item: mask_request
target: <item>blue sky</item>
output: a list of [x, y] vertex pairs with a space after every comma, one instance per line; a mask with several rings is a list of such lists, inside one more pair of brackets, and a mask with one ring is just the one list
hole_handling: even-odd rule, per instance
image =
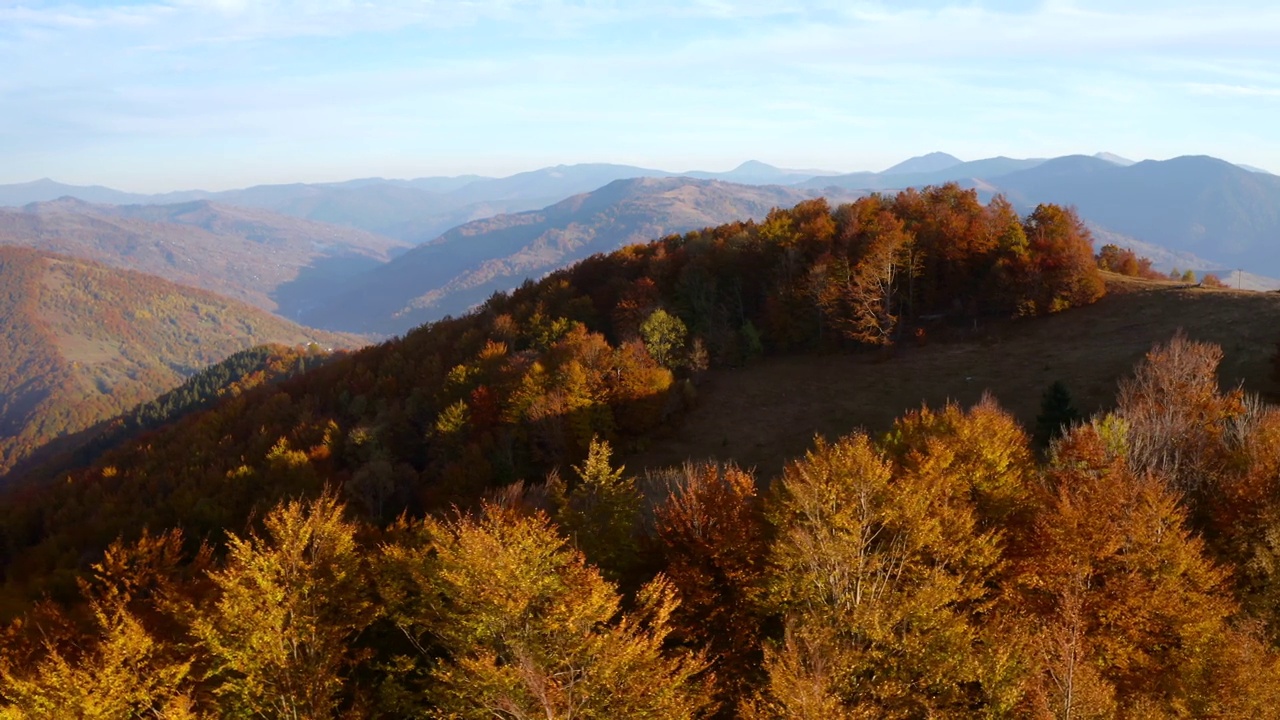
[[1280, 172], [1280, 7], [1273, 3], [1149, 1], [833, 2], [793, 0], [659, 0], [599, 2], [592, 0], [144, 0], [118, 1], [0, 0], [0, 183], [46, 178], [142, 191], [227, 188], [263, 183], [479, 173], [501, 175], [558, 163], [621, 162], [672, 170], [727, 169], [749, 158], [787, 167], [879, 170], [909, 156], [942, 149], [967, 160], [996, 155], [1027, 157], [1110, 151], [1137, 159], [1207, 154]]

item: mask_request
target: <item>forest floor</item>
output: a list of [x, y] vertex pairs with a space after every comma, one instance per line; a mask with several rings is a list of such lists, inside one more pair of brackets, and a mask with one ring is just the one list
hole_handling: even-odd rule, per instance
[[1243, 385], [1245, 390], [1274, 399], [1280, 387], [1272, 378], [1272, 359], [1280, 339], [1280, 294], [1194, 287], [1179, 282], [1145, 281], [1108, 274], [1108, 295], [1094, 305], [1047, 317], [982, 323], [975, 328], [941, 328], [927, 344], [904, 344], [889, 357], [875, 352], [766, 358], [746, 367], [712, 372], [698, 389], [697, 403], [691, 411], [656, 436], [644, 448], [623, 458], [631, 473], [677, 465], [687, 460], [731, 461], [756, 471], [761, 480], [777, 476], [785, 462], [806, 452], [817, 433], [833, 439], [860, 427], [876, 435], [887, 431], [896, 417], [923, 404], [938, 408], [950, 400], [971, 406], [987, 390], [1031, 432], [1045, 389], [1056, 380], [1064, 381], [1078, 409], [1087, 414], [1113, 407], [1118, 384], [1154, 344], [1166, 341], [1181, 329], [1192, 339], [1216, 343], [1225, 351], [1218, 378], [1225, 388]]

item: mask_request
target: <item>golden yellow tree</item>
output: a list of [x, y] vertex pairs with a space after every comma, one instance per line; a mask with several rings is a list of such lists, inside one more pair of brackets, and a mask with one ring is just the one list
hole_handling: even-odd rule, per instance
[[704, 716], [710, 700], [705, 661], [687, 652], [663, 652], [676, 599], [670, 585], [660, 577], [640, 591], [635, 610], [623, 615], [617, 590], [569, 546], [543, 514], [524, 515], [511, 508], [488, 504], [478, 517], [426, 521], [406, 533], [410, 539], [386, 546], [382, 586], [394, 620], [425, 653], [415, 661], [428, 665], [427, 693], [439, 718], [551, 718], [557, 720], [623, 718], [694, 718]]
[[152, 717], [162, 720], [186, 720], [196, 718], [190, 695], [193, 680], [190, 660], [174, 660], [166, 649], [120, 601], [94, 602], [92, 609], [97, 637], [81, 644], [81, 648], [61, 648], [52, 643], [45, 644], [43, 656], [34, 666], [16, 667], [7, 662], [0, 662], [0, 717], [9, 720], [62, 720], [69, 717], [87, 720], [129, 720], [133, 718]]
[[320, 720], [334, 717], [340, 709], [346, 674], [356, 659], [349, 642], [371, 622], [375, 610], [368, 596], [368, 582], [355, 536], [356, 526], [343, 518], [344, 508], [331, 494], [309, 502], [293, 501], [277, 507], [265, 519], [265, 535], [230, 536], [226, 567], [209, 575], [217, 589], [216, 599], [194, 620], [192, 631], [210, 657], [216, 690], [226, 712], [254, 717]]
[[[159, 720], [186, 720], [198, 717], [191, 702], [196, 682], [191, 655], [147, 626], [162, 618], [161, 608], [176, 590], [182, 542], [179, 532], [156, 536], [146, 533], [135, 543], [114, 542], [79, 587], [88, 604], [90, 627], [79, 633], [68, 616], [48, 606], [29, 620], [19, 620], [8, 630], [13, 639], [40, 637], [33, 647], [6, 646], [0, 658], [0, 718], [15, 720], [60, 720], [67, 717], [88, 720], [123, 720], [150, 716]], [[206, 558], [201, 554], [192, 566], [201, 567]]]
[[750, 710], [758, 716], [794, 717], [810, 711], [803, 708], [837, 708], [848, 717], [963, 717], [977, 701], [973, 691], [980, 678], [978, 634], [974, 616], [990, 593], [987, 584], [1000, 557], [997, 536], [980, 528], [967, 483], [950, 474], [923, 468], [899, 472], [865, 434], [856, 433], [831, 444], [821, 440], [803, 459], [787, 466], [769, 511], [777, 533], [771, 556], [771, 600], [788, 624], [787, 641], [766, 653], [769, 684]]

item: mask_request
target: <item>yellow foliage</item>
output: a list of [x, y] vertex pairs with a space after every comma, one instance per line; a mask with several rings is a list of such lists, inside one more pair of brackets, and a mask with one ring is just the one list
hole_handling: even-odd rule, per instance
[[47, 642], [42, 657], [35, 667], [12, 667], [7, 661], [0, 665], [0, 718], [7, 720], [122, 720], [152, 716], [161, 720], [185, 720], [198, 717], [193, 710], [189, 693], [192, 684], [190, 661], [170, 658], [161, 645], [124, 606], [123, 602], [95, 603], [93, 613], [100, 636], [84, 651], [67, 651]]
[[429, 520], [415, 529], [418, 540], [385, 546], [384, 594], [391, 599], [394, 621], [422, 646], [430, 642], [444, 654], [431, 671], [431, 697], [441, 717], [486, 719], [491, 717], [680, 718], [703, 717], [709, 702], [705, 681], [695, 679], [707, 667], [701, 659], [686, 653], [664, 654], [670, 615], [676, 603], [673, 589], [660, 577], [640, 591], [635, 612], [619, 617], [619, 597], [614, 587], [561, 539], [544, 515], [524, 516], [511, 509], [488, 504], [480, 516], [446, 521]]
[[347, 643], [372, 620], [374, 610], [366, 595], [367, 584], [355, 539], [356, 526], [343, 519], [344, 507], [328, 494], [310, 503], [291, 502], [276, 508], [265, 519], [266, 536], [230, 537], [226, 568], [209, 574], [218, 591], [217, 599], [196, 618], [191, 629], [213, 659], [212, 677], [225, 708], [259, 716], [317, 720], [334, 717], [347, 670], [355, 659]]

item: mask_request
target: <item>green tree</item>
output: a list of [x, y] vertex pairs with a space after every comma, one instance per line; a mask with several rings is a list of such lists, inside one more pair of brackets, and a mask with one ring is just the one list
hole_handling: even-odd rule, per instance
[[1044, 448], [1072, 425], [1083, 419], [1076, 407], [1066, 386], [1061, 380], [1055, 380], [1042, 395], [1040, 411], [1036, 419], [1036, 442]]
[[638, 552], [637, 537], [642, 497], [635, 486], [634, 479], [626, 475], [624, 467], [613, 468], [611, 464], [612, 449], [606, 441], [593, 437], [584, 465], [573, 467], [579, 478], [567, 495], [554, 477], [550, 491], [557, 505], [557, 520], [577, 547], [612, 580], [622, 579], [636, 562]]
[[672, 369], [684, 364], [683, 352], [687, 336], [687, 328], [680, 319], [659, 308], [652, 313], [641, 325], [640, 331], [645, 347], [653, 358], [665, 368]]

